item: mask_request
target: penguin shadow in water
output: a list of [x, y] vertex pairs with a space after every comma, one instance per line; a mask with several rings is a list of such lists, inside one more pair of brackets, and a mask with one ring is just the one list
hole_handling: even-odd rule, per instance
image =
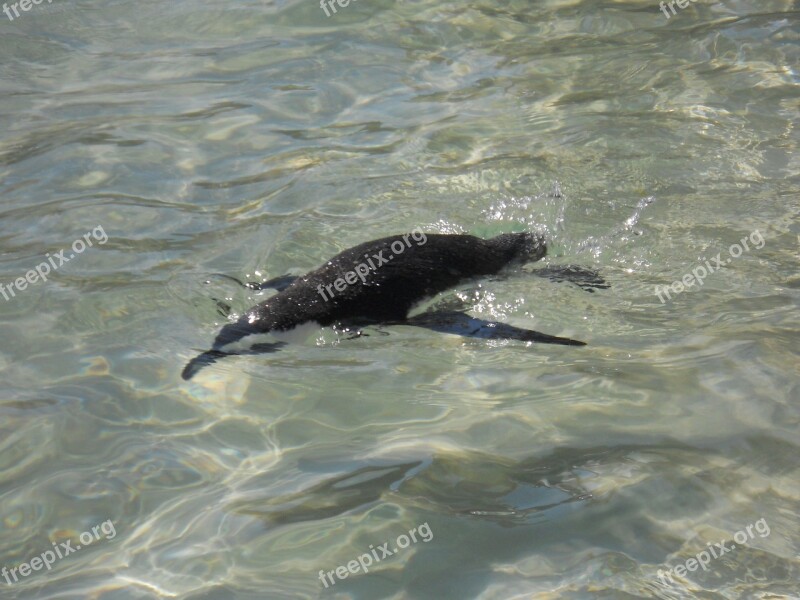
[[[410, 233], [373, 240], [345, 250], [317, 269], [299, 277], [286, 275], [263, 282], [242, 282], [230, 276], [221, 275], [253, 290], [274, 289], [279, 292], [247, 310], [237, 321], [225, 325], [215, 339], [211, 348], [192, 359], [183, 370], [182, 377], [187, 381], [203, 368], [226, 356], [276, 352], [286, 342], [255, 343], [244, 349], [230, 348], [250, 335], [287, 332], [306, 324], [333, 326], [345, 331], [356, 331], [355, 338], [360, 335], [359, 328], [371, 325], [407, 325], [474, 338], [513, 340], [584, 347], [584, 342], [550, 335], [468, 315], [465, 306], [446, 302], [437, 304], [419, 315], [409, 317], [409, 311], [424, 300], [461, 284], [484, 277], [507, 274], [510, 267], [540, 260], [548, 251], [542, 235], [527, 232], [502, 234], [488, 240], [461, 234], [427, 234], [416, 230]], [[533, 270], [532, 274], [558, 282], [570, 282], [589, 292], [609, 287], [598, 272], [571, 264]]]

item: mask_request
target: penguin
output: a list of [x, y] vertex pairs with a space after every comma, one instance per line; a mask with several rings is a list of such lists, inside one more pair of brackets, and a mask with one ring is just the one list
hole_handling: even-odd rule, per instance
[[[224, 326], [214, 340], [211, 349], [193, 358], [182, 371], [182, 379], [189, 380], [204, 367], [227, 355], [276, 352], [285, 342], [254, 344], [246, 351], [226, 350], [229, 346], [254, 334], [287, 332], [304, 325], [354, 327], [370, 325], [413, 325], [436, 331], [486, 339], [506, 339], [573, 346], [586, 346], [584, 342], [475, 318], [459, 310], [441, 310], [431, 311], [409, 318], [411, 309], [426, 299], [470, 280], [497, 274], [510, 267], [540, 260], [548, 251], [543, 235], [529, 232], [501, 234], [489, 239], [463, 234], [432, 234], [416, 229], [410, 233], [385, 237], [363, 243], [343, 251], [315, 270], [298, 277], [287, 275], [262, 283], [241, 284], [253, 289], [275, 288], [279, 292], [249, 309], [236, 321]], [[594, 271], [570, 265], [565, 267], [549, 267], [536, 273], [555, 281], [572, 281], [588, 291], [609, 286]]]

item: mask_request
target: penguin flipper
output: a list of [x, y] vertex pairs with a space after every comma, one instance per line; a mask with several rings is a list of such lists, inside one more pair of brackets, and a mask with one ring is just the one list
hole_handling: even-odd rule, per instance
[[248, 286], [256, 285], [256, 288], [250, 288], [259, 290], [268, 289], [274, 289], [280, 292], [287, 288], [299, 278], [298, 276], [294, 276], [286, 273], [285, 275], [273, 278], [261, 283], [248, 282]]
[[531, 330], [519, 328], [503, 323], [483, 320], [461, 312], [453, 311], [439, 311], [437, 312], [427, 312], [406, 320], [404, 324], [426, 328], [434, 331], [482, 339], [508, 339], [531, 342], [576, 346], [586, 346], [585, 342], [554, 336]]
[[189, 380], [203, 368], [214, 363], [220, 358], [228, 355], [228, 353], [214, 350], [209, 350], [197, 356], [188, 362], [182, 371], [181, 374], [182, 379]]
[[244, 282], [236, 278], [229, 275], [218, 273], [216, 276], [231, 280], [248, 289], [255, 290], [273, 289], [280, 292], [287, 288], [300, 277], [288, 274], [270, 279], [264, 282]]

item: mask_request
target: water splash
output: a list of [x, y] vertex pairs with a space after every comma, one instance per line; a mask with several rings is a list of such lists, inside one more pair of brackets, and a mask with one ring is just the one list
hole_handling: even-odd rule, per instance
[[551, 255], [591, 252], [596, 259], [602, 251], [615, 241], [627, 239], [626, 234], [641, 235], [641, 231], [636, 228], [646, 207], [655, 202], [655, 197], [651, 196], [640, 199], [632, 214], [617, 227], [603, 235], [592, 235], [578, 242], [571, 240], [567, 219], [567, 212], [570, 203], [568, 198], [562, 191], [560, 183], [556, 181], [549, 192], [532, 196], [514, 197], [499, 200], [484, 211], [485, 219], [491, 221], [510, 221], [524, 225], [525, 229], [543, 233], [548, 240], [551, 250], [557, 246], [561, 251]]
[[565, 231], [565, 217], [568, 200], [562, 192], [559, 182], [554, 182], [551, 191], [531, 196], [514, 197], [499, 200], [483, 211], [486, 221], [511, 221], [524, 225], [524, 229], [542, 233], [551, 241], [559, 238], [561, 233]]
[[625, 234], [633, 232], [636, 235], [641, 235], [642, 231], [635, 229], [645, 208], [655, 201], [655, 197], [650, 196], [642, 199], [638, 202], [633, 214], [618, 227], [608, 234], [599, 237], [591, 236], [578, 244], [578, 252], [589, 251], [597, 258], [604, 248], [619, 237], [622, 238]]

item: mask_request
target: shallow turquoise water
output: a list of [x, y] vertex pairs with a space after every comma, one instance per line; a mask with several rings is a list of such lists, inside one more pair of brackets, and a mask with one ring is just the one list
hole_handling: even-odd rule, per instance
[[[375, 598], [800, 598], [800, 384], [798, 380], [800, 185], [797, 124], [800, 107], [798, 4], [787, 0], [696, 2], [667, 19], [654, 1], [428, 2], [355, 1], [328, 17], [316, 2], [77, 2], [54, 0], [0, 21], [0, 189], [3, 193], [0, 280], [6, 287], [63, 249], [70, 261], [0, 301], [0, 359], [6, 384], [0, 397], [0, 569], [0, 598], [190, 599]], [[218, 272], [249, 279], [304, 273], [350, 245], [415, 228], [483, 235], [542, 228], [551, 242], [547, 264], [576, 263], [599, 269], [613, 287], [593, 294], [525, 274], [465, 286], [456, 292], [475, 315], [588, 341], [586, 349], [468, 340], [405, 327], [369, 331], [352, 341], [325, 330], [274, 355], [225, 359], [186, 384], [179, 370], [223, 325], [215, 298], [239, 312], [265, 297], [211, 276]], [[656, 293], [719, 255], [724, 266], [662, 303]], [[19, 566], [63, 545], [82, 548], [24, 575]], [[736, 547], [698, 569], [697, 557], [725, 539]], [[375, 550], [369, 572], [347, 572], [347, 563]], [[93, 245], [76, 254], [70, 245], [88, 233]]]

